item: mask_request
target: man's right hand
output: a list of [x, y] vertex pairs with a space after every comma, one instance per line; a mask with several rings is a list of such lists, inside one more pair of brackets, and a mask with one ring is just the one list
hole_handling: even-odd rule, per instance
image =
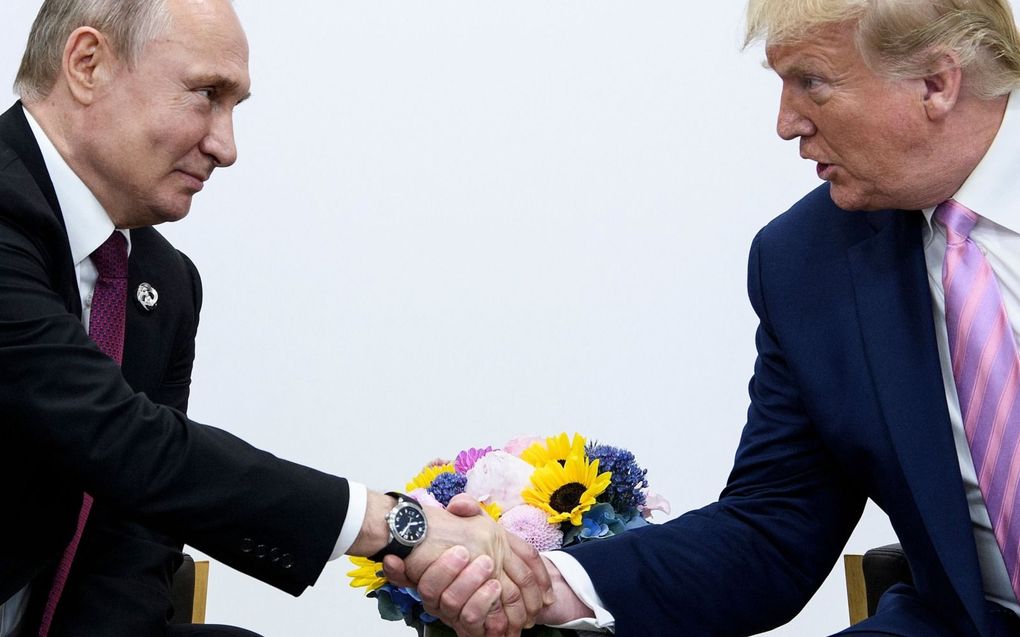
[[[426, 610], [440, 618], [460, 634], [475, 637], [518, 635], [523, 628], [532, 626], [544, 606], [552, 601], [551, 584], [545, 565], [535, 549], [493, 522], [470, 496], [458, 496], [452, 500], [446, 511], [426, 507], [430, 527], [426, 541], [403, 562], [394, 556], [388, 556], [384, 563], [387, 579], [396, 584], [417, 586]], [[446, 590], [465, 568], [468, 572], [450, 591]], [[465, 606], [466, 597], [473, 597], [473, 603]]]

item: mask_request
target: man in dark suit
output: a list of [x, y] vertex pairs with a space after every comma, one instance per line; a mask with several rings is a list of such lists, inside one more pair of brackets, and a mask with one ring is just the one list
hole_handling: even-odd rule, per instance
[[[0, 117], [0, 409], [4, 425], [0, 456], [0, 482], [5, 485], [4, 524], [0, 525], [0, 635], [166, 635], [170, 576], [180, 561], [181, 542], [187, 542], [230, 565], [296, 596], [315, 581], [327, 561], [343, 553], [366, 556], [406, 550], [386, 516], [399, 506], [395, 497], [273, 457], [220, 430], [190, 421], [185, 417], [202, 289], [195, 266], [149, 226], [182, 218], [214, 169], [235, 162], [232, 111], [249, 93], [247, 40], [228, 0], [100, 1], [46, 0], [34, 25], [16, 85], [23, 100]], [[505, 571], [502, 587], [512, 611], [507, 630], [517, 630], [542, 607], [542, 594], [527, 586], [522, 600], [516, 585], [547, 579], [538, 557], [487, 521], [463, 521], [440, 511], [428, 511], [409, 558], [421, 570], [445, 548], [464, 543], [474, 555], [488, 554]], [[122, 362], [104, 346], [109, 328], [94, 343], [85, 330], [95, 321], [102, 277], [100, 250], [111, 242], [127, 262], [128, 298], [120, 302]], [[222, 629], [193, 629], [209, 636]]]
[[[751, 635], [782, 624], [800, 611], [830, 571], [870, 497], [888, 514], [910, 563], [914, 585], [897, 585], [884, 596], [875, 616], [840, 634], [924, 637], [1000, 637], [1020, 635], [1017, 513], [1020, 360], [1015, 349], [1020, 323], [1020, 86], [1020, 41], [1006, 0], [849, 1], [750, 0], [748, 41], [765, 38], [768, 62], [783, 81], [777, 132], [786, 140], [799, 139], [801, 156], [815, 162], [824, 184], [763, 229], [752, 243], [748, 294], [760, 321], [748, 419], [728, 483], [718, 502], [669, 522], [549, 555], [558, 602], [541, 615], [542, 622], [614, 629], [618, 635]], [[442, 558], [419, 583], [430, 604], [465, 635], [484, 634], [478, 611], [493, 601], [481, 587], [487, 569]], [[997, 318], [986, 327], [977, 319], [990, 300]]]

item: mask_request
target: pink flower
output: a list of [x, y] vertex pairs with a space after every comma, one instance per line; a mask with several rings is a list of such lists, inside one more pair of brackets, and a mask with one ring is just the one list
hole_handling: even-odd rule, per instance
[[522, 492], [530, 483], [530, 479], [534, 468], [526, 462], [504, 451], [495, 450], [478, 459], [472, 469], [466, 473], [467, 481], [465, 492], [481, 502], [498, 504], [504, 512], [516, 506], [523, 504]]
[[522, 437], [515, 438], [506, 443], [503, 447], [503, 451], [518, 457], [527, 449], [536, 443], [545, 443], [545, 438], [534, 436], [520, 436]]
[[491, 446], [487, 446], [486, 448], [482, 449], [471, 448], [460, 452], [454, 461], [454, 468], [457, 473], [464, 475], [474, 466], [478, 459], [484, 456], [493, 450]]
[[669, 502], [659, 494], [645, 490], [646, 501], [641, 510], [641, 516], [648, 520], [652, 515], [654, 511], [660, 511], [668, 515], [672, 511]]
[[413, 498], [423, 507], [444, 508], [442, 504], [427, 490], [423, 488], [419, 488], [414, 490], [407, 494], [408, 495]]
[[561, 548], [563, 541], [563, 533], [558, 525], [548, 524], [548, 513], [529, 505], [521, 505], [505, 511], [498, 523], [515, 535], [523, 539], [540, 551], [547, 551]]

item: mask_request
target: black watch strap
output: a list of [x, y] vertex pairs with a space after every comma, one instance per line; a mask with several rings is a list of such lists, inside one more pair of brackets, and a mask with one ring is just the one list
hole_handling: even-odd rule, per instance
[[[382, 562], [386, 555], [395, 555], [402, 559], [406, 558], [412, 551], [415, 546], [409, 546], [399, 541], [393, 534], [389, 527], [389, 523], [387, 519], [387, 530], [390, 535], [390, 542], [378, 552], [368, 558], [374, 562]], [[398, 492], [387, 492], [387, 495], [393, 497], [397, 500], [397, 505], [403, 502], [409, 502], [413, 503], [420, 508], [416, 500]]]

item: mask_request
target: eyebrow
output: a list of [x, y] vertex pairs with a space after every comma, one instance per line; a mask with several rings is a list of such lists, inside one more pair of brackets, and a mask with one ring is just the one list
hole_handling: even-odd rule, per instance
[[[241, 85], [237, 82], [224, 76], [216, 74], [199, 76], [195, 82], [201, 85], [214, 87], [229, 92], [238, 92]], [[252, 95], [251, 91], [247, 91], [244, 95], [240, 97], [236, 103], [239, 104], [249, 99]]]

